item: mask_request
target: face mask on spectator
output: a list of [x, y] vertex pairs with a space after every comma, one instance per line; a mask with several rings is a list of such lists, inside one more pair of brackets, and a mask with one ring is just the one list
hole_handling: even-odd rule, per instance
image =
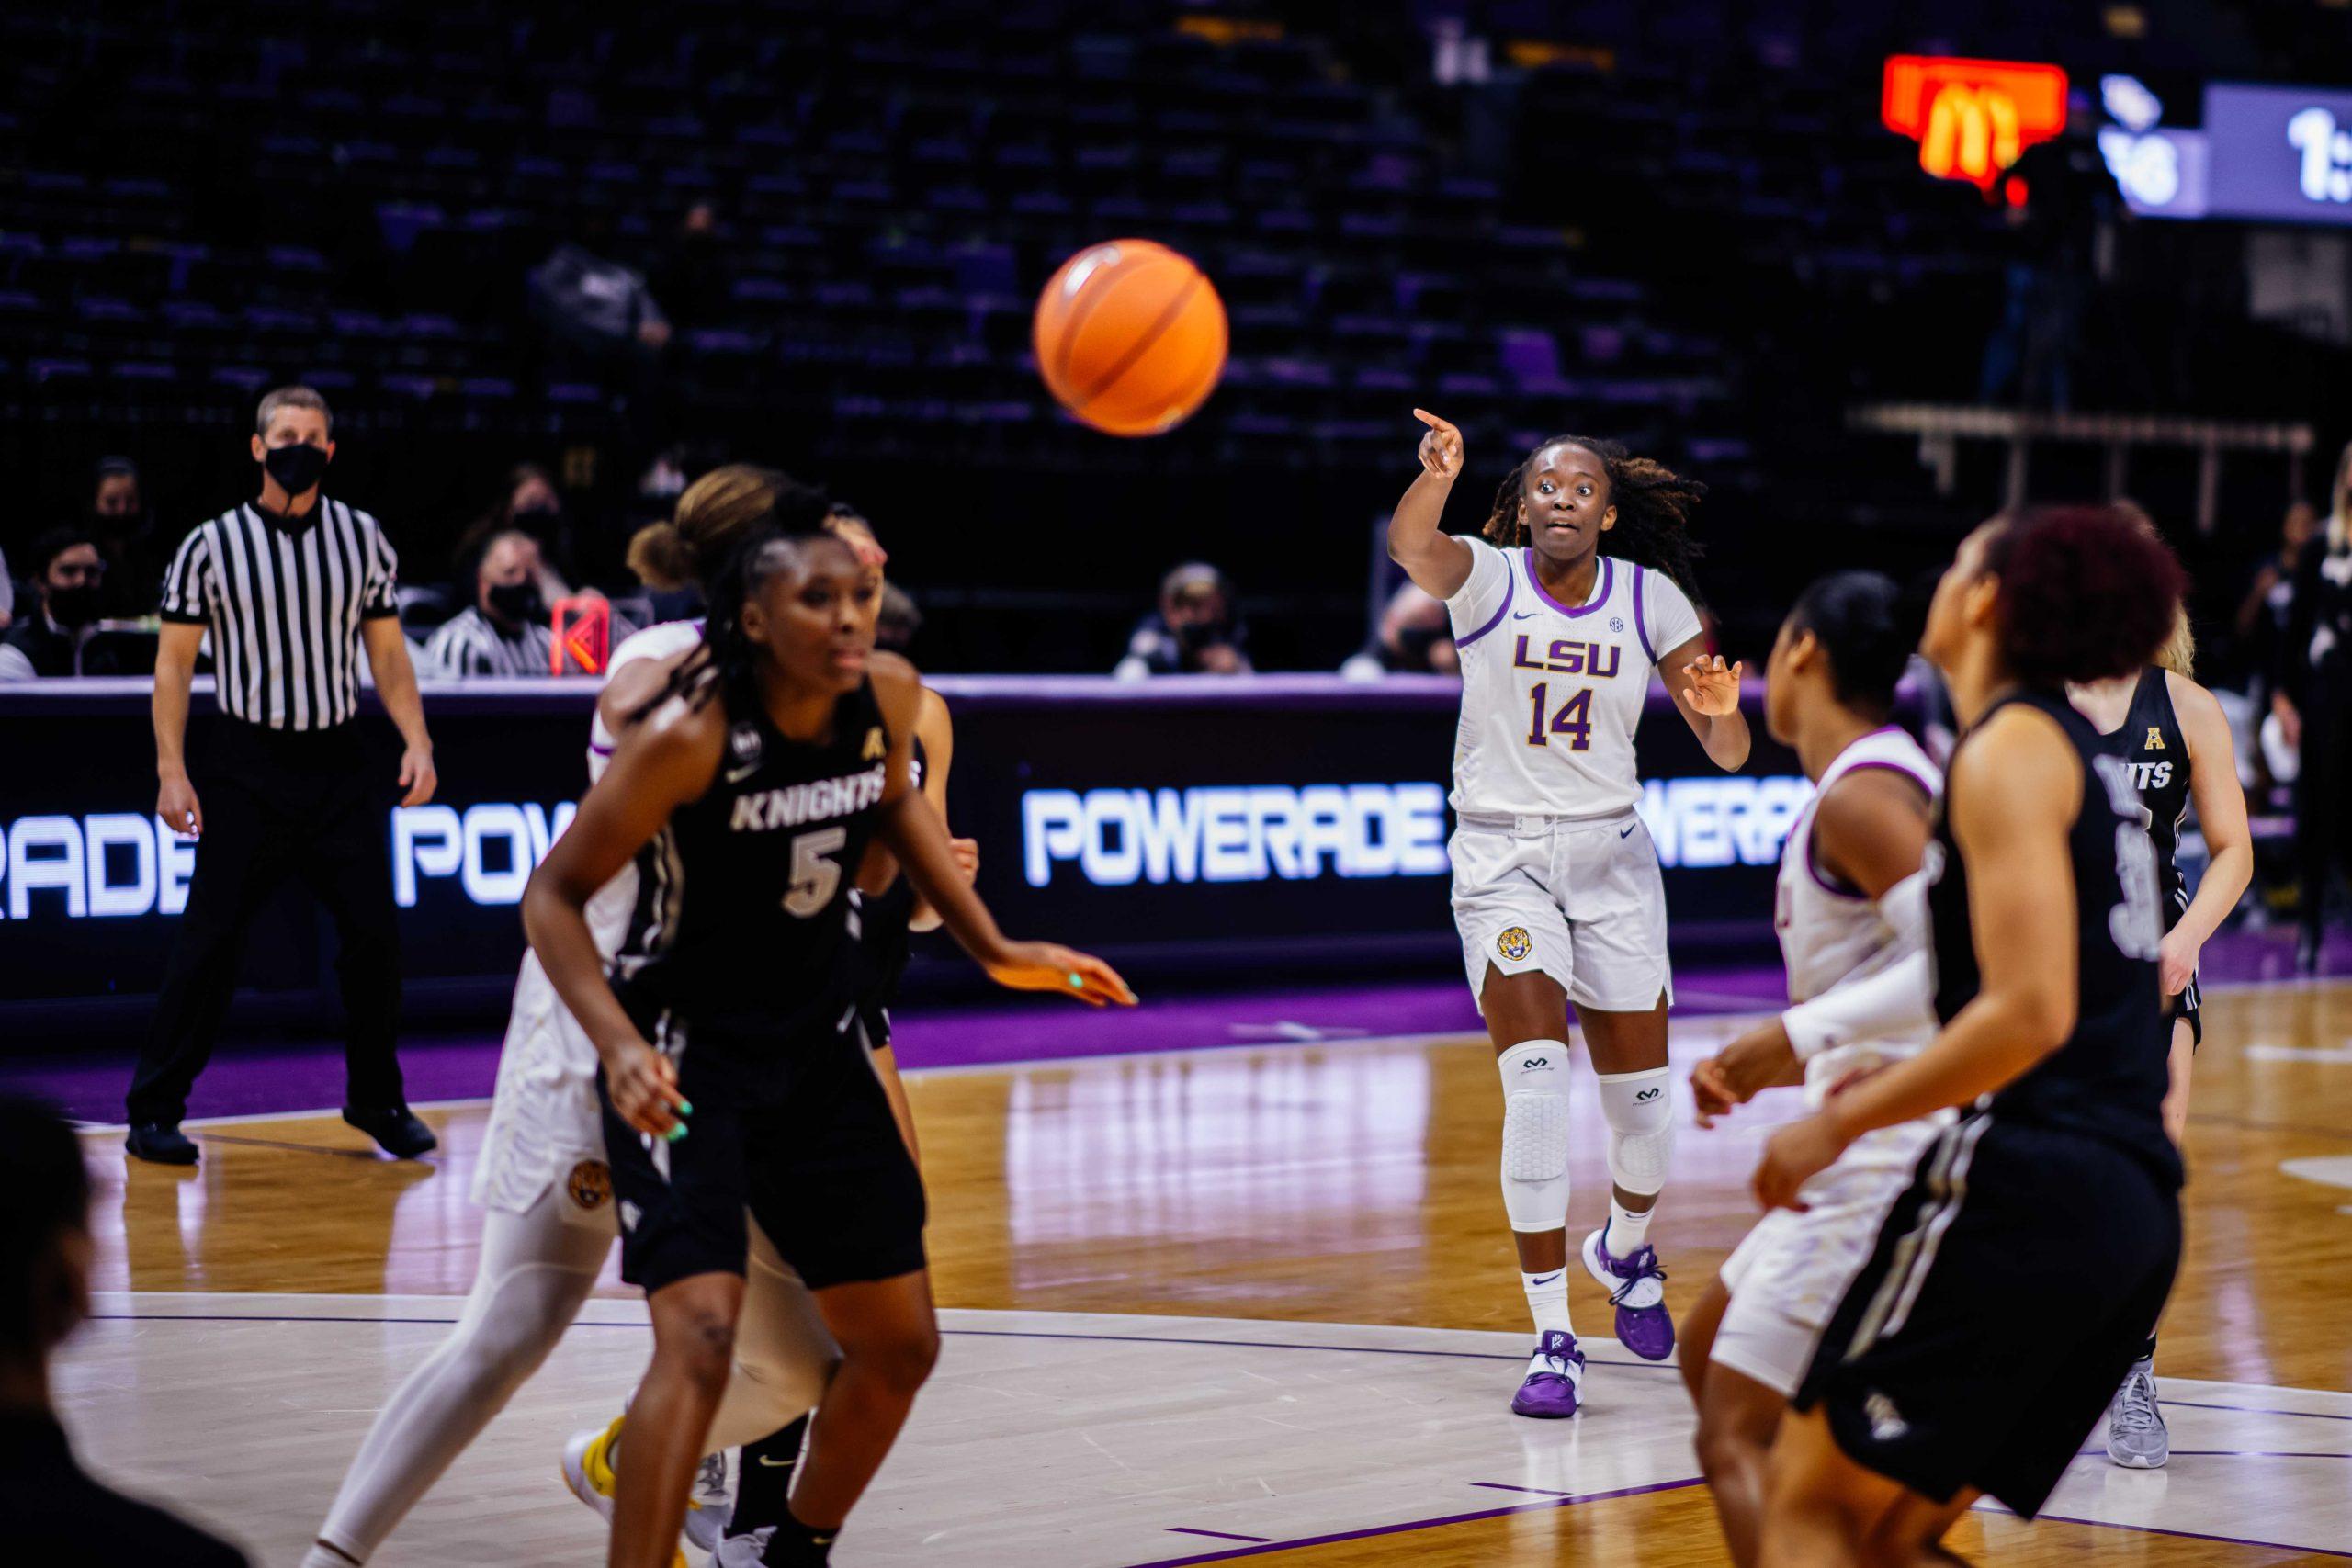
[[264, 461], [266, 471], [290, 497], [303, 495], [318, 484], [328, 463], [328, 453], [306, 443], [269, 448]]
[[490, 607], [499, 617], [512, 624], [527, 624], [537, 622], [545, 614], [542, 597], [537, 584], [526, 580], [521, 582], [492, 586], [487, 595]]
[[49, 588], [45, 594], [49, 616], [61, 626], [78, 628], [97, 619], [99, 613], [99, 588], [93, 583], [78, 583], [72, 586]]

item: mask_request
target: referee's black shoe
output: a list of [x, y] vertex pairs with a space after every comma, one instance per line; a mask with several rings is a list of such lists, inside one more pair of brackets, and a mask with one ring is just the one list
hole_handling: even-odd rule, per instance
[[132, 1125], [126, 1139], [126, 1148], [134, 1156], [151, 1162], [169, 1165], [194, 1166], [199, 1161], [198, 1146], [183, 1134], [175, 1122], [150, 1122]]
[[437, 1148], [437, 1137], [404, 1104], [387, 1108], [369, 1110], [347, 1107], [341, 1112], [346, 1123], [367, 1134], [389, 1154], [400, 1158], [413, 1160]]

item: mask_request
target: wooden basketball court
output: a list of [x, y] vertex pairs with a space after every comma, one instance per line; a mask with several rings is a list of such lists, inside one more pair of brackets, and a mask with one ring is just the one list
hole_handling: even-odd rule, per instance
[[[1592, 1365], [1584, 1416], [1567, 1424], [1522, 1421], [1506, 1411], [1530, 1342], [1496, 1184], [1499, 1119], [1489, 1049], [1453, 1038], [1253, 1048], [917, 1075], [912, 1087], [933, 1206], [930, 1244], [947, 1339], [940, 1371], [836, 1558], [844, 1567], [925, 1562], [1114, 1568], [1230, 1559], [1288, 1564], [1712, 1563], [1724, 1560], [1689, 1446], [1690, 1414], [1673, 1369], [1639, 1363], [1608, 1340], [1609, 1306], [1589, 1280], [1571, 1301]], [[59, 1376], [68, 1424], [93, 1467], [238, 1537], [269, 1564], [298, 1559], [381, 1399], [443, 1334], [472, 1275], [479, 1218], [465, 1194], [487, 1107], [467, 1103], [429, 1111], [445, 1145], [434, 1164], [390, 1163], [330, 1114], [189, 1124], [206, 1156], [191, 1173], [125, 1162], [117, 1132], [93, 1131], [103, 1316], [74, 1341]], [[2176, 1456], [2162, 1472], [2114, 1470], [2092, 1443], [2038, 1526], [1986, 1511], [1955, 1533], [1962, 1552], [2000, 1564], [2273, 1564], [2352, 1558], [2352, 985], [2312, 982], [2211, 995], [2189, 1136], [2188, 1248], [2156, 1362]], [[387, 1545], [381, 1564], [601, 1562], [601, 1528], [556, 1478], [567, 1432], [608, 1418], [644, 1365], [642, 1303], [611, 1276], [563, 1348]], [[1762, 1128], [1796, 1110], [1783, 1095], [1711, 1134], [1685, 1125], [1656, 1232], [1678, 1315], [1754, 1217], [1745, 1189]], [[1604, 1129], [1585, 1077], [1575, 1095], [1577, 1225], [1602, 1212]], [[1677, 1022], [1677, 1065], [1702, 1055], [1730, 1022]], [[2017, 1311], [2056, 1314], [2064, 1302], [2018, 1302]]]

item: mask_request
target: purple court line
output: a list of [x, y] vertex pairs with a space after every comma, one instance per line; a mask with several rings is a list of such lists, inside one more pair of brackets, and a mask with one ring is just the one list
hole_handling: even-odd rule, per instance
[[1683, 1489], [1702, 1484], [1703, 1478], [1696, 1476], [1680, 1480], [1634, 1486], [1599, 1493], [1558, 1496], [1549, 1501], [1512, 1505], [1459, 1514], [1242, 1547], [1182, 1558], [1159, 1560], [1132, 1565], [1128, 1568], [1190, 1568], [1194, 1565], [1264, 1555], [1278, 1551], [1405, 1533], [1458, 1523], [1476, 1521], [1586, 1503]]
[[1182, 1533], [1211, 1538], [1254, 1543], [1269, 1543], [1273, 1539], [1187, 1527], [1168, 1527], [1169, 1533]]
[[1470, 1483], [1476, 1487], [1555, 1497], [1567, 1497], [1575, 1495], [1559, 1489], [1534, 1488], [1505, 1483], [1478, 1482]]
[[2056, 1515], [2045, 1512], [2036, 1516], [2036, 1522], [2062, 1522], [2332, 1557], [2352, 1559], [2352, 1551], [2270, 1540], [2265, 1540], [2159, 1527]]
[[[1521, 1361], [1517, 1354], [1282, 1342], [1227, 1340], [1164, 1337], [1095, 1335], [1038, 1331], [948, 1329], [940, 1332], [948, 1337], [1010, 1337], [1121, 1344], [1153, 1344], [1227, 1348], [1261, 1348]], [[205, 1322], [356, 1324], [455, 1326], [457, 1319], [358, 1316], [355, 1315], [192, 1314], [93, 1314], [85, 1321]], [[1640, 1371], [1674, 1371], [1675, 1368], [1639, 1361], [1595, 1360], [1590, 1363]], [[645, 1329], [648, 1324], [593, 1322], [573, 1324], [571, 1327]]]
[[2321, 1412], [2293, 1411], [2231, 1404], [2183, 1401], [2168, 1398], [2160, 1398], [2158, 1404], [2178, 1407], [2206, 1409], [2343, 1421], [2352, 1421], [2352, 1415]]

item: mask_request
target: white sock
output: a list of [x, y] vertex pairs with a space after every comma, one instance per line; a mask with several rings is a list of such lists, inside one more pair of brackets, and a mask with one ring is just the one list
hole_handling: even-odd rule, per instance
[[1566, 1271], [1564, 1268], [1540, 1273], [1521, 1273], [1522, 1286], [1538, 1335], [1549, 1331], [1572, 1332], [1567, 1302]]
[[351, 1568], [355, 1560], [336, 1553], [321, 1545], [314, 1544], [301, 1561], [300, 1568]]
[[1623, 1208], [1612, 1193], [1610, 1204], [1610, 1216], [1603, 1240], [1610, 1256], [1621, 1260], [1628, 1258], [1645, 1244], [1655, 1207], [1635, 1213]]

